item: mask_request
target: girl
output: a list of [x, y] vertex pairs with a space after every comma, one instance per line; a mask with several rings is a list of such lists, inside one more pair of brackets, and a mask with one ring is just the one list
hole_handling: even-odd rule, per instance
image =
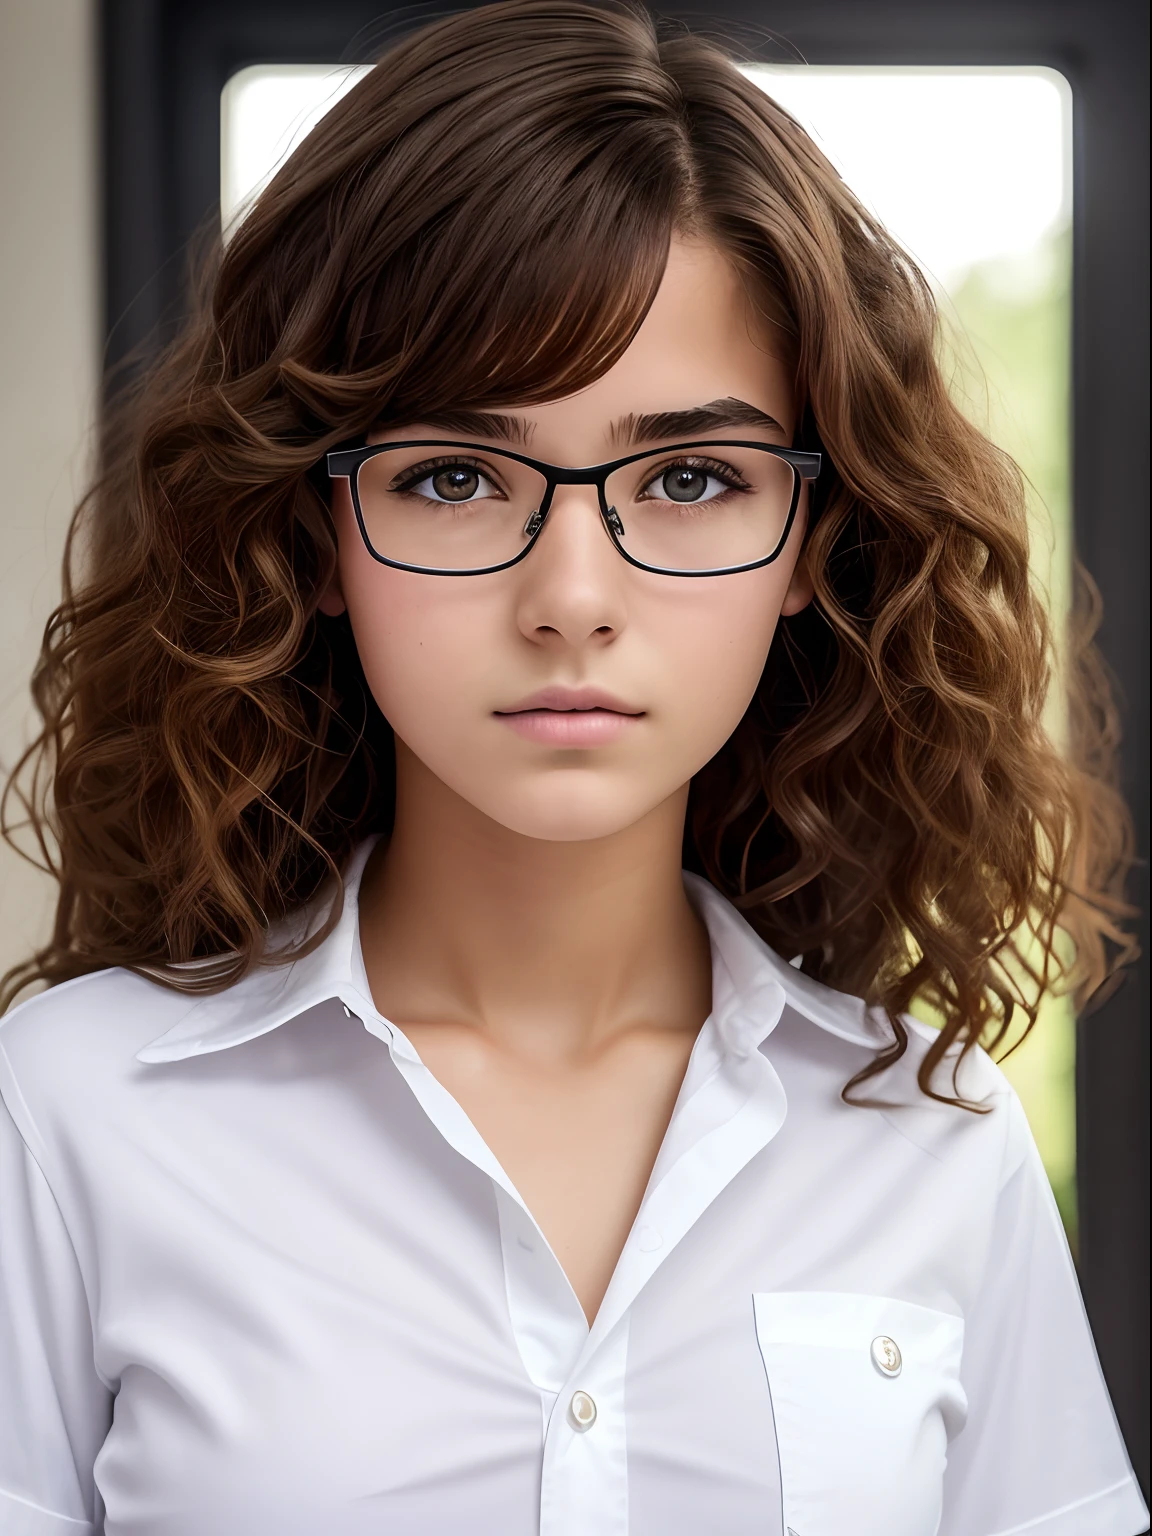
[[[1104, 783], [1062, 762], [1041, 726], [1051, 647], [1032, 591], [1019, 475], [952, 407], [934, 360], [934, 315], [926, 284], [795, 124], [710, 44], [626, 9], [561, 0], [509, 0], [429, 26], [390, 51], [281, 170], [221, 257], [201, 310], [111, 434], [33, 686], [45, 721], [25, 802], [61, 885], [53, 936], [7, 987], [49, 983], [3, 1023], [0, 1529], [26, 1536], [239, 1533], [419, 1536], [932, 1536], [1133, 1536], [1147, 1518], [1108, 1404], [1055, 1207], [1017, 1101], [984, 1051], [1060, 975], [1087, 997], [1109, 974], [1124, 863], [1124, 819]], [[907, 1016], [919, 997], [943, 1018], [937, 1033]]]

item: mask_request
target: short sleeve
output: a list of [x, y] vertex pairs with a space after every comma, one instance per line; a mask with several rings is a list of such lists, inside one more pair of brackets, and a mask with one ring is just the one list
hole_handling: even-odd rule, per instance
[[1133, 1474], [1102, 1375], [1057, 1207], [1020, 1105], [1012, 1093], [1006, 1166], [982, 1288], [966, 1322], [962, 1377], [968, 1401], [967, 1423], [950, 1447], [940, 1536], [1135, 1536], [1148, 1528], [1148, 1513]]
[[113, 1397], [94, 1369], [90, 1314], [79, 1265], [67, 1228], [45, 1176], [17, 1127], [6, 1103], [0, 1098], [0, 1531], [5, 1536], [78, 1536], [101, 1529], [101, 1515], [93, 1479], [93, 1463], [110, 1427]]

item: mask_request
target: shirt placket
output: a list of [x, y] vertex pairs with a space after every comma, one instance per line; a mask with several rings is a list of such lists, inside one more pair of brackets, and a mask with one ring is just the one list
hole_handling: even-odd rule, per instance
[[546, 1424], [541, 1471], [540, 1536], [628, 1536], [628, 1480], [625, 1388], [629, 1318], [627, 1312], [592, 1349], [582, 1352], [553, 1402]]
[[387, 1041], [393, 1060], [427, 1114], [451, 1145], [492, 1179], [495, 1189], [509, 1317], [525, 1372], [540, 1394], [543, 1433], [539, 1536], [628, 1536], [628, 1500], [626, 1385], [629, 1326], [633, 1302], [667, 1257], [722, 1190], [779, 1129], [787, 1109], [783, 1089], [773, 1068], [757, 1048], [782, 1013], [784, 994], [773, 985], [751, 1015], [708, 1019], [698, 1041], [645, 1197], [591, 1330], [566, 1274], [518, 1192], [459, 1104], [427, 1069], [403, 1034], [380, 1016], [363, 1018], [365, 1028]]
[[551, 1410], [545, 1439], [541, 1491], [541, 1536], [628, 1536], [628, 1497], [626, 1383], [629, 1328], [636, 1299], [681, 1240], [738, 1173], [774, 1137], [786, 1114], [786, 1099], [776, 1072], [757, 1047], [783, 1011], [783, 994], [763, 997], [764, 1008], [750, 1018], [727, 1017], [722, 1038], [713, 1017], [702, 1031], [646, 1195], [595, 1320]]

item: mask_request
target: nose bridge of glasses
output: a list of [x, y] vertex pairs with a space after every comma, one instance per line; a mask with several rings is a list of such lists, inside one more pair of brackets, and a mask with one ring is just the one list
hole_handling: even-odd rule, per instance
[[603, 482], [607, 469], [612, 466], [597, 465], [582, 467], [575, 467], [548, 465], [549, 477], [554, 485], [576, 486], [583, 485], [592, 485], [597, 486]]
[[570, 512], [578, 516], [592, 517], [602, 526], [606, 516], [611, 521], [611, 510], [604, 501], [603, 476], [597, 471], [565, 469], [550, 475], [538, 508], [531, 516], [524, 532], [530, 536], [540, 531], [546, 521], [554, 525], [562, 520], [566, 522]]
[[542, 488], [543, 493], [538, 514], [541, 522], [555, 505], [562, 508], [572, 505], [578, 507], [582, 505], [600, 515], [604, 504], [604, 470], [597, 466], [584, 468], [550, 465], [540, 467], [546, 470], [546, 484]]

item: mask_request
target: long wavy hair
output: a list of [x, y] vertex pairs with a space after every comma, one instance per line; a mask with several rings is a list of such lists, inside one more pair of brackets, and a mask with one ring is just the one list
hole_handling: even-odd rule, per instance
[[1049, 620], [1032, 584], [1021, 474], [955, 407], [937, 363], [938, 321], [928, 284], [798, 125], [713, 43], [625, 4], [506, 0], [428, 26], [396, 45], [302, 142], [210, 265], [193, 319], [105, 428], [102, 474], [78, 510], [65, 555], [63, 600], [48, 623], [32, 687], [44, 727], [7, 785], [4, 835], [29, 828], [60, 889], [51, 940], [7, 976], [3, 994], [119, 965], [187, 990], [224, 987], [258, 964], [284, 963], [300, 952], [269, 943], [274, 920], [322, 894], [366, 833], [388, 832], [393, 814], [392, 733], [369, 693], [347, 623], [317, 611], [336, 559], [322, 455], [384, 422], [561, 398], [600, 377], [629, 346], [659, 285], [673, 231], [703, 236], [725, 252], [793, 351], [805, 442], [827, 455], [806, 546], [817, 601], [781, 626], [755, 699], [732, 738], [692, 784], [684, 859], [733, 899], [763, 938], [814, 976], [888, 1011], [894, 1039], [853, 1085], [901, 1055], [908, 1041], [900, 1016], [918, 996], [944, 1021], [919, 1073], [925, 1093], [948, 1047], [1000, 1041], [1013, 1018], [1031, 1024], [1043, 988], [1058, 981], [1086, 999], [1133, 950], [1122, 928], [1129, 827], [1111, 775], [1115, 715], [1088, 645], [1065, 667], [1081, 748], [1059, 751], [1043, 724], [1055, 658]]

